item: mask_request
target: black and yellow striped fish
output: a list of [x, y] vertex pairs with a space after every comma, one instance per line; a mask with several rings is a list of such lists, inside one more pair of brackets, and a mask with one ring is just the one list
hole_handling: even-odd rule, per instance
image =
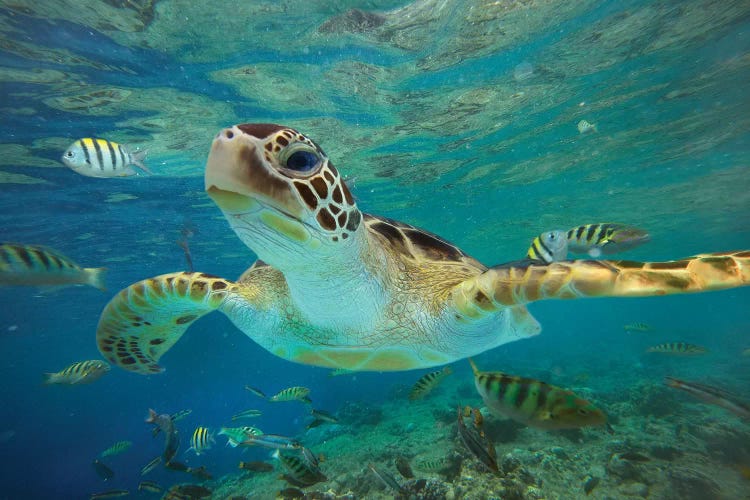
[[123, 177], [137, 175], [137, 171], [132, 168], [134, 166], [148, 173], [152, 173], [143, 163], [147, 152], [143, 150], [131, 152], [124, 146], [114, 142], [102, 139], [84, 138], [76, 141], [66, 150], [62, 157], [62, 162], [74, 171], [85, 176], [102, 178], [117, 177]]
[[452, 369], [449, 365], [440, 370], [434, 371], [426, 374], [417, 381], [410, 392], [409, 396], [409, 400], [416, 400], [421, 399], [434, 389], [446, 376], [452, 373]]
[[53, 249], [39, 245], [30, 245], [10, 243], [1, 243], [0, 248], [0, 285], [46, 286], [47, 285], [56, 286], [80, 284], [89, 285], [106, 292], [104, 280], [106, 268], [82, 268], [70, 259]]
[[191, 439], [191, 446], [189, 449], [194, 451], [198, 455], [211, 448], [211, 444], [215, 441], [209, 429], [205, 427], [200, 426], [195, 429]]
[[568, 390], [554, 386], [538, 380], [510, 375], [500, 372], [480, 372], [473, 361], [469, 358], [475, 377], [475, 385], [486, 406], [495, 416], [504, 416], [533, 427], [549, 430], [575, 428], [597, 425], [605, 425], [607, 420], [606, 415], [591, 403]]
[[160, 485], [153, 481], [149, 481], [145, 480], [140, 482], [138, 486], [138, 491], [146, 491], [154, 493], [160, 493], [164, 490]]
[[685, 356], [706, 354], [709, 351], [705, 347], [693, 344], [682, 342], [670, 342], [656, 345], [648, 348], [646, 352], [668, 354]]
[[104, 361], [98, 360], [88, 360], [77, 362], [56, 373], [46, 373], [44, 383], [47, 384], [57, 384], [74, 385], [90, 383], [98, 379], [110, 370], [110, 365]]
[[593, 257], [597, 257], [602, 254], [613, 254], [636, 247], [650, 240], [649, 232], [632, 226], [614, 223], [597, 223], [578, 226], [567, 231], [568, 251], [575, 253], [586, 253]]
[[542, 233], [534, 239], [526, 254], [526, 258], [532, 260], [548, 264], [552, 262], [561, 261], [566, 259], [568, 252], [568, 242], [566, 232], [561, 230], [554, 230]]
[[289, 482], [295, 486], [302, 487], [311, 486], [319, 482], [327, 481], [327, 478], [318, 467], [312, 464], [298, 456], [290, 453], [285, 453], [277, 449], [272, 456], [277, 459], [288, 473], [285, 478]]
[[299, 386], [295, 386], [284, 389], [267, 400], [271, 402], [301, 401], [310, 404], [312, 402], [308, 396], [310, 392], [309, 388]]

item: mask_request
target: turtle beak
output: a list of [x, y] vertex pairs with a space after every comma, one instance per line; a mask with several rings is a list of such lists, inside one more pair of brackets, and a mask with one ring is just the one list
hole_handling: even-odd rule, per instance
[[293, 196], [289, 184], [273, 171], [273, 167], [264, 158], [262, 140], [255, 137], [235, 126], [223, 130], [215, 137], [207, 160], [205, 172], [205, 188], [207, 193], [222, 210], [231, 213], [245, 213], [256, 210], [260, 203], [273, 207], [294, 217], [302, 217], [300, 204]]

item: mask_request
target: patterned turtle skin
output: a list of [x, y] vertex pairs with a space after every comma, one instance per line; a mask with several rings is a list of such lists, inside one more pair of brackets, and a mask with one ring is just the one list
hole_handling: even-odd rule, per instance
[[142, 375], [163, 371], [157, 363], [197, 318], [217, 309], [249, 337], [276, 356], [299, 363], [352, 370], [394, 371], [431, 367], [482, 353], [499, 345], [539, 334], [541, 327], [525, 308], [527, 303], [544, 299], [653, 296], [725, 289], [750, 284], [750, 251], [703, 254], [681, 260], [649, 263], [615, 260], [578, 260], [549, 263], [524, 260], [488, 268], [447, 241], [414, 226], [362, 213], [336, 168], [317, 144], [292, 128], [271, 124], [242, 124], [221, 130], [213, 140], [205, 172], [205, 188], [238, 236], [260, 259], [235, 282], [203, 273], [177, 272], [143, 280], [120, 291], [103, 310], [97, 329], [98, 348], [109, 362]]

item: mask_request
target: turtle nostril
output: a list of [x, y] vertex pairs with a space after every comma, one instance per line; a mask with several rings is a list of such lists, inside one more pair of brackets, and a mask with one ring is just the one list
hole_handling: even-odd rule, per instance
[[232, 139], [234, 137], [234, 133], [230, 130], [227, 130], [225, 133], [225, 137], [228, 139]]

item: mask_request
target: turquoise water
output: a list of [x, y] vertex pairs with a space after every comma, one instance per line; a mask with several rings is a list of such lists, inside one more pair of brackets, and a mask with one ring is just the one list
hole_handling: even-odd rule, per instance
[[[164, 448], [163, 437], [153, 439], [144, 420], [149, 407], [170, 414], [189, 407], [193, 414], [177, 423], [182, 439], [179, 460], [211, 470], [216, 497], [272, 498], [284, 486], [275, 473], [250, 475], [237, 469], [238, 461], [268, 459], [268, 451], [225, 448], [223, 437], [203, 456], [184, 453], [196, 425], [219, 428], [236, 412], [257, 406], [265, 415], [249, 423], [272, 433], [295, 436], [328, 459], [320, 466], [331, 480], [308, 489], [377, 499], [391, 496], [366, 469], [370, 461], [395, 475], [394, 456], [464, 455], [458, 474], [419, 473], [449, 487], [456, 498], [512, 497], [499, 478], [483, 473], [455, 437], [455, 419], [443, 417], [458, 403], [480, 405], [467, 362], [455, 363], [455, 372], [424, 402], [408, 403], [407, 390], [426, 371], [329, 377], [329, 370], [293, 364], [265, 352], [217, 312], [199, 320], [162, 360], [166, 373], [145, 378], [116, 368], [92, 385], [43, 387], [41, 376], [80, 360], [101, 358], [94, 339], [99, 314], [115, 292], [140, 279], [186, 268], [178, 241], [187, 228], [195, 269], [235, 280], [254, 260], [203, 191], [203, 170], [212, 138], [223, 127], [242, 122], [276, 122], [296, 128], [318, 142], [348, 181], [361, 209], [436, 232], [488, 266], [519, 259], [539, 232], [593, 222], [615, 221], [647, 228], [652, 241], [621, 256], [637, 260], [669, 260], [704, 252], [750, 248], [750, 11], [748, 2], [591, 2], [373, 1], [301, 2], [88, 1], [0, 2], [0, 184], [0, 241], [49, 245], [88, 267], [107, 266], [108, 293], [84, 286], [50, 290], [27, 287], [0, 288], [0, 341], [3, 353], [0, 422], [0, 498], [84, 498], [93, 493], [122, 487], [143, 498], [154, 494], [135, 491], [141, 478], [167, 486], [197, 479], [161, 467], [142, 478], [139, 470]], [[477, 358], [478, 365], [581, 390], [609, 414], [616, 434], [587, 428], [580, 436], [521, 428], [510, 438], [500, 430], [517, 427], [491, 416], [498, 457], [514, 456], [538, 483], [525, 484], [517, 498], [624, 498], [645, 485], [648, 498], [746, 498], [750, 483], [739, 472], [750, 465], [750, 429], [737, 416], [663, 387], [662, 377], [670, 375], [725, 388], [750, 401], [748, 342], [750, 290], [739, 289], [691, 296], [536, 303], [529, 308], [545, 329], [539, 337], [502, 346]], [[84, 178], [65, 167], [59, 158], [74, 139], [96, 136], [148, 150], [147, 164], [156, 175], [109, 179]], [[351, 417], [340, 424], [304, 432], [309, 419], [302, 404], [268, 405], [243, 389], [248, 383], [271, 394], [290, 385], [310, 386], [315, 407]], [[707, 346], [710, 354], [694, 358], [673, 358], [643, 353], [649, 345], [680, 340]], [[134, 441], [131, 450], [106, 460], [116, 476], [104, 483], [90, 463], [103, 450], [120, 439]], [[649, 454], [651, 460], [624, 474], [611, 455], [632, 450]], [[636, 321], [650, 324], [650, 333], [626, 333], [622, 326]], [[654, 442], [680, 451], [669, 459], [656, 457]], [[602, 479], [588, 497], [581, 488], [588, 476]], [[578, 133], [581, 119], [596, 125], [597, 132]], [[376, 14], [366, 18], [350, 13], [353, 8]]]

